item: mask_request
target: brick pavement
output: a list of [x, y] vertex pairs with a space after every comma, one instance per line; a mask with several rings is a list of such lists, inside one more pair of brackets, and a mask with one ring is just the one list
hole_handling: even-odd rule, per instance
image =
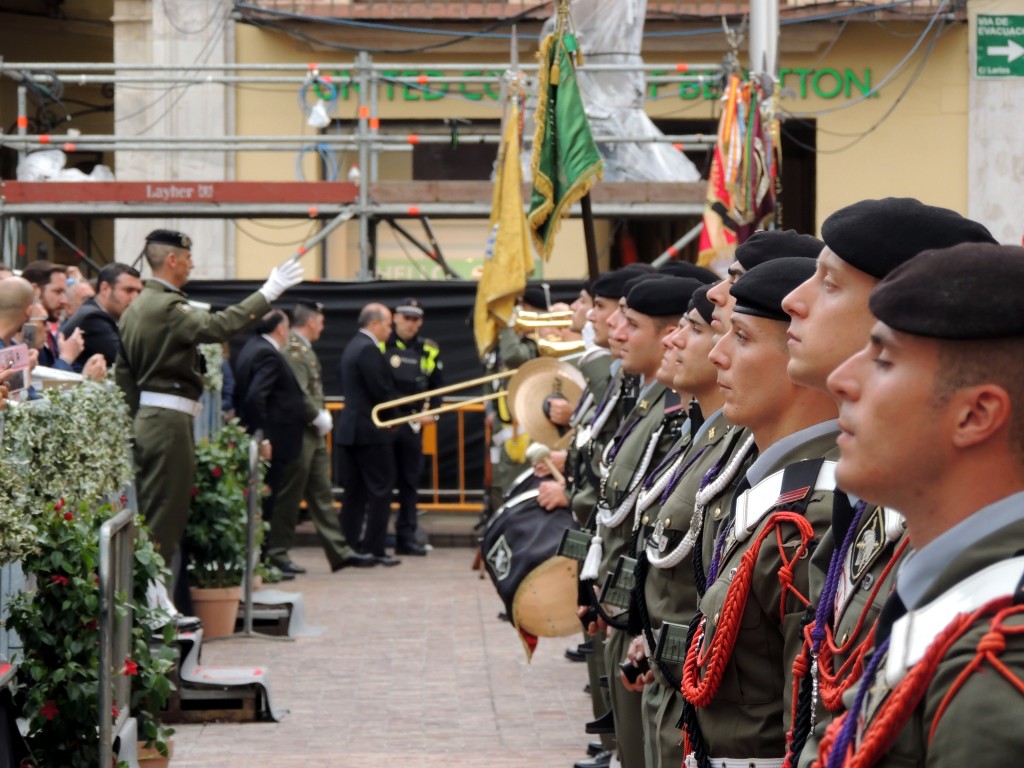
[[287, 768], [409, 766], [467, 768], [565, 767], [583, 756], [587, 742], [582, 723], [590, 719], [589, 698], [581, 692], [586, 679], [585, 665], [566, 661], [563, 651], [580, 637], [542, 639], [529, 665], [515, 632], [495, 617], [503, 607], [490, 582], [471, 571], [472, 549], [438, 548], [425, 558], [405, 557], [398, 568], [350, 569], [331, 575], [319, 549], [297, 548], [292, 557], [310, 572], [281, 586], [304, 595], [307, 623], [326, 628], [322, 636], [283, 642], [237, 638], [205, 645], [202, 660], [207, 665], [264, 664], [269, 667], [275, 708], [291, 710], [281, 723], [176, 725], [174, 767]]

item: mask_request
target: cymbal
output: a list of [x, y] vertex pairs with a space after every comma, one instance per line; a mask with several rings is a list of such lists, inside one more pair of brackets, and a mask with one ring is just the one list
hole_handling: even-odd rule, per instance
[[538, 358], [523, 364], [509, 381], [508, 400], [510, 410], [519, 427], [534, 441], [556, 449], [566, 448], [570, 437], [568, 430], [563, 436], [557, 427], [549, 421], [543, 410], [544, 401], [549, 395], [562, 394], [574, 409], [587, 385], [581, 372], [570, 364], [550, 358]]

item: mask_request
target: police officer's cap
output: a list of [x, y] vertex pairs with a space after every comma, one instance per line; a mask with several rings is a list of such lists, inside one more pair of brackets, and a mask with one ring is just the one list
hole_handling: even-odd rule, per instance
[[400, 304], [395, 307], [394, 313], [421, 318], [424, 318], [424, 311], [416, 298], [408, 298], [403, 300]]
[[997, 243], [984, 226], [948, 209], [927, 205], [913, 198], [886, 198], [879, 200], [864, 200], [836, 211], [822, 224], [822, 237], [829, 249], [846, 262], [876, 279], [881, 279], [894, 269], [925, 250], [946, 248], [962, 243]]
[[192, 246], [191, 238], [183, 233], [171, 230], [162, 229], [158, 229], [149, 233], [145, 239], [147, 243], [153, 243], [169, 245], [174, 247], [189, 250]]
[[704, 284], [710, 284], [718, 281], [719, 277], [713, 271], [689, 262], [670, 260], [656, 269], [658, 273], [677, 277], [694, 278]]
[[785, 296], [814, 274], [816, 267], [816, 260], [802, 257], [786, 257], [774, 259], [758, 265], [741, 276], [731, 287], [730, 292], [737, 302], [732, 312], [788, 322], [790, 318], [782, 308], [782, 303]]
[[712, 320], [712, 315], [715, 305], [707, 298], [707, 294], [712, 285], [703, 285], [694, 291], [687, 308], [687, 313], [695, 309], [700, 316], [706, 323], [710, 324]]
[[594, 283], [592, 296], [616, 300], [627, 294], [626, 285], [628, 281], [640, 275], [653, 274], [653, 269], [650, 265], [637, 263], [609, 272], [602, 273]]
[[799, 233], [795, 230], [772, 230], [755, 232], [745, 241], [736, 248], [735, 258], [747, 272], [758, 265], [774, 259], [790, 257], [817, 258], [826, 243], [810, 235]]
[[677, 316], [682, 315], [687, 309], [691, 296], [702, 284], [699, 280], [692, 278], [665, 276], [657, 276], [656, 279], [644, 279], [634, 280], [626, 299], [627, 307], [639, 313], [654, 317]]
[[1020, 310], [1024, 294], [1024, 247], [971, 243], [943, 249], [926, 251], [896, 268], [874, 288], [869, 300], [870, 309], [877, 318], [894, 330], [912, 335], [952, 340], [980, 340], [1024, 336], [1024, 314]]

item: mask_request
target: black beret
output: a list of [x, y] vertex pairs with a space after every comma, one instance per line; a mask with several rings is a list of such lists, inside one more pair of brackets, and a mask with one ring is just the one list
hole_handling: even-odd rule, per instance
[[735, 258], [746, 271], [758, 265], [777, 258], [790, 257], [817, 258], [826, 244], [811, 235], [801, 234], [791, 229], [789, 230], [777, 230], [757, 231], [735, 249]]
[[652, 268], [645, 264], [633, 264], [610, 272], [602, 273], [593, 284], [592, 294], [595, 298], [599, 297], [618, 300], [626, 294], [625, 285], [631, 279], [639, 275], [652, 273]]
[[715, 305], [707, 298], [707, 294], [712, 285], [703, 285], [693, 292], [688, 306], [687, 311], [696, 310], [701, 317], [706, 323], [710, 324], [712, 320], [712, 316]]
[[533, 283], [527, 285], [522, 295], [522, 301], [531, 306], [540, 310], [545, 311], [549, 309], [548, 300], [548, 296], [544, 289], [540, 284]]
[[657, 273], [679, 277], [690, 278], [694, 278], [704, 284], [711, 284], [718, 281], [721, 278], [715, 273], [708, 269], [689, 262], [672, 260], [663, 264], [657, 268]]
[[147, 243], [155, 243], [168, 245], [183, 249], [191, 249], [192, 242], [190, 237], [180, 232], [163, 229], [158, 229], [149, 233], [145, 239]]
[[997, 243], [984, 226], [948, 209], [927, 205], [913, 198], [886, 198], [881, 200], [864, 200], [841, 209], [829, 216], [822, 225], [822, 237], [829, 249], [846, 262], [876, 279], [881, 279], [898, 266], [925, 250], [948, 248], [961, 243]]
[[684, 313], [695, 290], [703, 284], [698, 279], [667, 276], [658, 276], [657, 279], [642, 279], [634, 281], [627, 296], [627, 307], [635, 311], [653, 317], [678, 316]]
[[424, 311], [416, 298], [407, 298], [397, 305], [394, 310], [396, 314], [400, 314], [424, 318]]
[[790, 318], [782, 308], [782, 302], [785, 296], [813, 275], [816, 268], [815, 260], [802, 257], [773, 258], [772, 260], [758, 265], [740, 277], [731, 287], [730, 292], [737, 302], [732, 312], [788, 322]]
[[920, 336], [952, 340], [977, 340], [1024, 336], [1024, 314], [1020, 310], [1024, 295], [1024, 247], [969, 243], [943, 249], [926, 251], [897, 267], [876, 286], [869, 299], [870, 310], [878, 319], [896, 331]]

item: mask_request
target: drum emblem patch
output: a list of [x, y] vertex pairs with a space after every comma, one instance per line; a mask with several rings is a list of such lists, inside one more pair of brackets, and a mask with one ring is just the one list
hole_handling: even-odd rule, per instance
[[494, 573], [497, 580], [501, 581], [508, 577], [511, 570], [512, 560], [512, 552], [503, 534], [498, 539], [491, 548], [487, 555], [487, 561], [490, 565]]

